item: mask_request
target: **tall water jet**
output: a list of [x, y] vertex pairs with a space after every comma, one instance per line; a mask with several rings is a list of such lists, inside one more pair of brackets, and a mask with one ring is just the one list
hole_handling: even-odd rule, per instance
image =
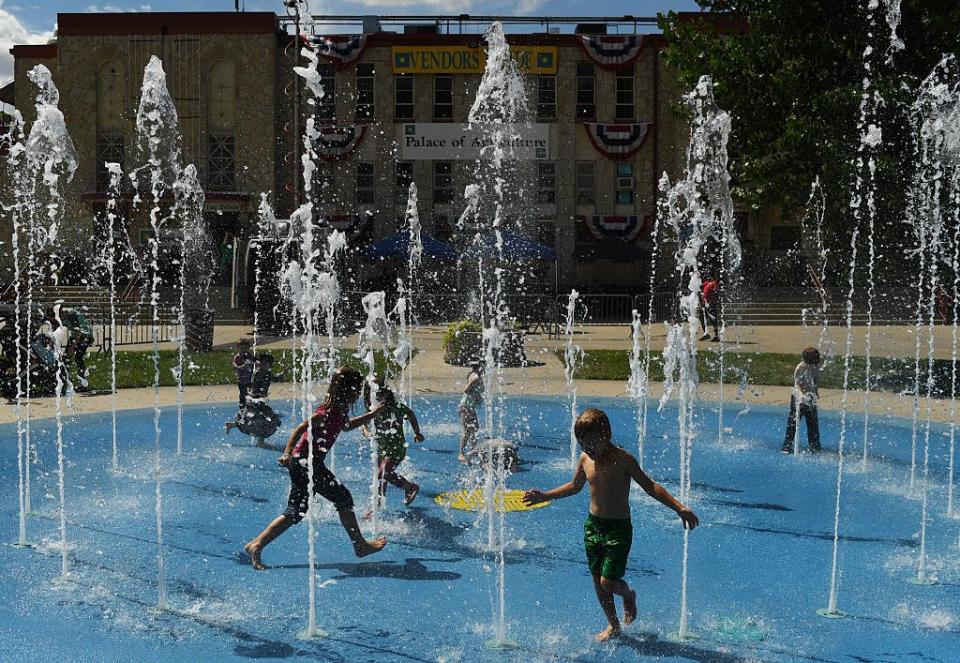
[[[659, 184], [658, 214], [673, 228], [677, 238], [676, 265], [681, 280], [680, 310], [687, 326], [675, 323], [668, 325], [664, 362], [665, 385], [660, 408], [677, 392], [680, 439], [680, 499], [685, 502], [690, 497], [693, 442], [695, 434], [694, 408], [697, 397], [697, 349], [699, 298], [701, 287], [700, 259], [708, 240], [720, 248], [729, 273], [737, 272], [741, 259], [740, 243], [735, 233], [732, 198], [730, 194], [727, 147], [731, 126], [729, 114], [719, 108], [714, 100], [712, 79], [704, 75], [693, 90], [683, 97], [693, 113], [684, 177], [673, 186], [665, 173]], [[687, 596], [689, 544], [689, 530], [684, 529], [680, 616], [677, 638], [689, 639]]]
[[[59, 227], [63, 214], [63, 204], [60, 189], [61, 178], [71, 181], [78, 164], [78, 157], [67, 129], [62, 111], [58, 108], [59, 94], [49, 70], [44, 65], [36, 65], [27, 76], [40, 89], [35, 102], [36, 118], [27, 138], [25, 157], [31, 187], [46, 187], [42, 192], [37, 192], [34, 202], [44, 202], [45, 214], [31, 220], [35, 233], [31, 233], [31, 244], [37, 249], [46, 246], [54, 246], [58, 238]], [[61, 555], [61, 576], [65, 579], [68, 574], [68, 556], [66, 508], [66, 485], [62, 401], [62, 365], [58, 364], [55, 403], [55, 414], [59, 503], [59, 520]], [[31, 300], [28, 304], [28, 329], [32, 306]], [[55, 308], [55, 314], [59, 322], [59, 311]]]
[[928, 253], [926, 260], [929, 265], [927, 299], [925, 303], [927, 346], [925, 393], [926, 411], [923, 446], [923, 478], [921, 488], [920, 544], [915, 582], [919, 584], [931, 584], [937, 580], [927, 574], [926, 546], [928, 515], [930, 442], [933, 394], [936, 387], [935, 372], [935, 324], [937, 317], [937, 302], [940, 291], [940, 262], [948, 262], [943, 254], [943, 237], [946, 221], [956, 216], [956, 210], [950, 215], [949, 207], [955, 203], [956, 191], [948, 184], [956, 179], [956, 173], [948, 179], [946, 170], [955, 164], [960, 153], [953, 144], [956, 128], [951, 122], [960, 108], [960, 68], [953, 56], [946, 56], [922, 83], [912, 110], [918, 137], [918, 165], [914, 175], [910, 200], [917, 208], [909, 217], [916, 225], [916, 231]]
[[[868, 273], [872, 287], [874, 257], [875, 185], [876, 155], [882, 140], [882, 131], [878, 125], [877, 112], [882, 100], [871, 79], [874, 48], [868, 42], [862, 54], [864, 72], [861, 83], [858, 124], [858, 142], [854, 184], [849, 202], [853, 223], [850, 246], [851, 252], [848, 275], [848, 288], [846, 302], [846, 326], [840, 428], [837, 451], [838, 455], [835, 500], [833, 538], [828, 603], [827, 607], [816, 611], [819, 615], [830, 618], [841, 618], [846, 614], [838, 610], [839, 534], [841, 511], [852, 350], [854, 297], [856, 290], [856, 275], [860, 237], [865, 213], [868, 226]], [[868, 40], [872, 40], [876, 25], [877, 1], [870, 0], [867, 4]], [[865, 412], [864, 429], [869, 427], [869, 401], [870, 377], [868, 368], [865, 377]]]
[[23, 547], [27, 546], [26, 526], [27, 496], [26, 472], [29, 465], [29, 447], [26, 442], [24, 399], [29, 397], [29, 392], [24, 392], [24, 373], [29, 373], [29, 349], [24, 353], [24, 335], [30, 336], [30, 310], [26, 315], [26, 331], [22, 312], [23, 288], [20, 229], [29, 210], [25, 204], [27, 195], [26, 170], [23, 166], [25, 143], [22, 114], [15, 110], [8, 131], [2, 138], [2, 143], [6, 150], [6, 161], [9, 171], [14, 176], [13, 201], [10, 207], [11, 217], [11, 240], [13, 264], [15, 319], [15, 367], [16, 375], [14, 408], [16, 420], [18, 483], [18, 546]]
[[580, 296], [576, 290], [571, 290], [565, 313], [565, 335], [564, 366], [565, 383], [570, 410], [570, 445], [571, 467], [576, 468], [579, 457], [578, 443], [573, 428], [577, 418], [577, 391], [574, 381], [574, 377], [578, 366], [582, 363], [583, 355], [582, 349], [574, 343], [574, 338], [576, 319], [576, 311]]
[[[378, 385], [376, 371], [376, 351], [380, 350], [386, 358], [389, 345], [389, 326], [385, 304], [386, 294], [382, 291], [370, 292], [362, 298], [362, 306], [366, 316], [365, 326], [360, 330], [357, 354], [367, 368], [367, 387], [369, 391], [371, 404], [376, 404]], [[381, 505], [378, 476], [379, 468], [379, 458], [375, 422], [371, 422], [370, 448], [371, 469], [369, 518], [374, 534], [379, 534], [379, 518]]]
[[183, 453], [183, 414], [185, 355], [187, 348], [186, 326], [192, 320], [196, 322], [205, 321], [209, 305], [209, 289], [214, 268], [208, 234], [203, 221], [204, 193], [200, 185], [196, 168], [193, 164], [188, 164], [179, 174], [173, 186], [174, 200], [174, 216], [181, 221], [180, 245], [178, 327], [179, 327], [177, 377], [177, 454]]
[[642, 327], [642, 316], [635, 308], [632, 312], [631, 333], [632, 344], [629, 359], [631, 372], [627, 382], [627, 394], [634, 402], [636, 410], [638, 441], [638, 462], [642, 470], [644, 463], [644, 449], [646, 436], [644, 414], [644, 406], [646, 399], [648, 377], [643, 360], [643, 351], [641, 347]]
[[117, 366], [116, 337], [117, 330], [116, 315], [117, 294], [116, 289], [116, 267], [117, 263], [116, 246], [116, 236], [118, 232], [118, 198], [123, 175], [120, 163], [111, 162], [104, 164], [109, 175], [108, 194], [106, 209], [106, 234], [103, 260], [106, 270], [109, 292], [110, 357], [111, 395], [111, 468], [116, 473], [119, 468], [119, 458], [117, 436]]
[[[457, 224], [462, 228], [471, 223], [476, 227], [473, 243], [477, 256], [477, 297], [482, 335], [482, 357], [484, 364], [484, 395], [486, 434], [492, 436], [503, 433], [503, 379], [501, 346], [504, 331], [512, 327], [512, 320], [504, 293], [506, 270], [503, 249], [503, 233], [509, 222], [512, 200], [521, 179], [519, 172], [520, 162], [514, 159], [513, 139], [519, 136], [519, 123], [527, 120], [526, 92], [523, 78], [511, 54], [501, 24], [493, 23], [486, 33], [487, 55], [485, 69], [468, 117], [470, 124], [479, 126], [485, 144], [474, 171], [474, 182], [465, 189], [466, 207]], [[496, 520], [497, 540], [495, 550], [497, 600], [492, 615], [494, 638], [488, 645], [498, 649], [512, 647], [507, 635], [505, 611], [505, 532], [503, 510], [497, 518], [495, 496], [505, 491], [506, 472], [487, 463], [483, 485], [484, 501], [488, 524], [488, 534], [492, 537]], [[494, 249], [492, 256], [484, 256], [491, 237]], [[488, 272], [493, 269], [493, 284], [488, 284]]]
[[150, 296], [154, 405], [153, 427], [154, 431], [154, 468], [156, 533], [157, 543], [157, 609], [166, 609], [165, 556], [163, 536], [163, 522], [160, 383], [159, 334], [160, 316], [160, 280], [159, 249], [163, 231], [171, 220], [171, 213], [163, 213], [162, 198], [170, 193], [179, 173], [179, 130], [177, 110], [166, 86], [166, 75], [159, 57], [152, 56], [145, 68], [136, 122], [140, 158], [143, 164], [129, 174], [136, 191], [135, 203], [140, 200], [139, 189], [141, 170], [147, 170], [150, 200], [152, 204], [149, 215], [151, 231], [149, 242], [149, 288]]
[[[643, 381], [642, 385], [636, 381], [632, 385], [636, 391], [630, 393], [639, 399], [641, 411], [640, 420], [638, 428], [638, 460], [640, 467], [644, 467], [644, 450], [647, 433], [647, 428], [649, 405], [648, 393], [651, 362], [651, 349], [656, 295], [655, 291], [657, 267], [660, 245], [660, 232], [661, 220], [658, 213], [655, 218], [652, 233], [653, 246], [650, 262], [650, 272], [648, 285], [649, 297], [647, 312], [647, 330], [644, 337], [642, 372]], [[633, 330], [633, 338], [635, 344], [639, 328], [634, 323]], [[631, 377], [638, 374], [631, 370]], [[637, 388], [643, 387], [642, 392]]]

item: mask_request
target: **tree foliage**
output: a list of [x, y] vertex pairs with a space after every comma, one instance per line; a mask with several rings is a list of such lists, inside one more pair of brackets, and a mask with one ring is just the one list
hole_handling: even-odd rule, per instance
[[[798, 218], [809, 195], [811, 182], [819, 175], [830, 205], [828, 218], [839, 233], [848, 220], [845, 210], [853, 180], [860, 137], [858, 122], [865, 58], [871, 67], [869, 78], [884, 100], [876, 115], [884, 135], [878, 154], [878, 203], [881, 231], [891, 237], [900, 220], [913, 151], [913, 135], [908, 110], [917, 86], [946, 53], [956, 52], [960, 38], [960, 4], [955, 0], [902, 0], [902, 19], [898, 32], [906, 47], [896, 52], [889, 49], [890, 32], [886, 19], [887, 1], [876, 0], [700, 0], [699, 5], [710, 14], [661, 16], [661, 26], [669, 43], [666, 56], [682, 89], [690, 89], [702, 74], [713, 76], [718, 103], [732, 114], [731, 173], [737, 199], [754, 206], [779, 206], [786, 217]], [[874, 22], [868, 20], [868, 1], [874, 3]]]

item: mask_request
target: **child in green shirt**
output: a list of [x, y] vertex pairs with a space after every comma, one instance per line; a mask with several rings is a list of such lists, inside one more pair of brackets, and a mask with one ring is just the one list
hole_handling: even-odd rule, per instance
[[[416, 497], [420, 489], [419, 485], [409, 481], [397, 473], [396, 469], [405, 458], [407, 444], [405, 438], [403, 424], [405, 419], [409, 421], [414, 432], [414, 440], [421, 443], [424, 439], [415, 414], [407, 405], [398, 401], [393, 391], [384, 385], [380, 385], [376, 393], [376, 399], [382, 405], [373, 417], [374, 431], [374, 439], [378, 448], [378, 488], [381, 499], [385, 496], [387, 482], [404, 490], [404, 504], [409, 505]], [[364, 426], [364, 434], [370, 436], [370, 431]]]

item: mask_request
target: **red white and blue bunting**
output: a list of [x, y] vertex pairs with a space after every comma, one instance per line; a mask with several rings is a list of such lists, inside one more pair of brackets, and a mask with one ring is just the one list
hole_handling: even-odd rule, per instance
[[362, 233], [367, 226], [373, 215], [369, 210], [358, 214], [323, 215], [320, 222], [320, 226], [343, 232], [350, 238], [354, 238]]
[[650, 214], [641, 218], [635, 215], [594, 215], [592, 216], [580, 216], [579, 219], [585, 222], [592, 235], [598, 240], [613, 239], [625, 242], [634, 242], [649, 231], [652, 225], [653, 218]]
[[314, 147], [320, 159], [327, 161], [333, 161], [345, 158], [357, 148], [363, 140], [367, 131], [367, 125], [354, 125], [341, 127], [332, 126], [328, 127], [321, 127], [318, 131], [319, 135], [314, 142]]
[[333, 63], [337, 69], [347, 67], [360, 59], [367, 46], [367, 35], [347, 36], [315, 36], [310, 39], [315, 46], [319, 55]]
[[627, 124], [615, 124], [583, 123], [589, 139], [596, 149], [608, 158], [616, 160], [627, 159], [640, 149], [647, 135], [651, 123]]
[[637, 59], [644, 45], [644, 35], [581, 35], [579, 41], [582, 49], [590, 59], [603, 69], [616, 70], [628, 65]]

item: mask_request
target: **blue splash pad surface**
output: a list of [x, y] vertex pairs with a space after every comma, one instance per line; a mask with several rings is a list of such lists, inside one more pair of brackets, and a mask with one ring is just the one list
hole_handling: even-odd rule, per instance
[[[391, 543], [383, 553], [357, 561], [332, 509], [324, 507], [317, 520], [317, 620], [328, 637], [302, 642], [307, 612], [306, 523], [295, 526], [264, 552], [270, 571], [253, 572], [240, 548], [284, 508], [289, 481], [274, 452], [255, 448], [245, 436], [222, 434], [222, 422], [233, 416], [230, 407], [188, 407], [184, 409], [185, 453], [175, 456], [175, 410], [162, 413], [168, 613], [150, 611], [156, 600], [152, 410], [118, 415], [121, 474], [110, 473], [110, 414], [65, 419], [70, 583], [56, 583], [60, 567], [55, 439], [52, 419], [33, 423], [40, 458], [33, 477], [33, 513], [27, 521], [31, 550], [0, 546], [0, 660], [135, 661], [319, 660], [330, 661], [670, 660], [718, 663], [757, 661], [957, 661], [960, 648], [960, 520], [945, 517], [948, 427], [931, 428], [929, 564], [939, 584], [921, 587], [906, 581], [916, 574], [921, 500], [906, 495], [911, 449], [910, 421], [876, 416], [871, 422], [871, 461], [864, 472], [859, 466], [862, 425], [850, 422], [841, 527], [839, 608], [850, 616], [831, 621], [815, 615], [828, 601], [839, 421], [834, 414], [820, 413], [825, 454], [795, 458], [779, 454], [786, 408], [753, 408], [748, 414], [727, 411], [725, 444], [717, 444], [717, 411], [707, 404], [699, 409], [691, 504], [703, 523], [690, 537], [689, 611], [695, 642], [673, 642], [679, 616], [682, 533], [678, 518], [635, 488], [633, 498], [634, 544], [626, 578], [639, 594], [639, 617], [617, 644], [593, 645], [591, 636], [605, 625], [582, 552], [582, 524], [588, 508], [588, 491], [541, 509], [507, 514], [507, 620], [515, 651], [488, 651], [495, 571], [491, 555], [484, 552], [486, 527], [476, 514], [444, 510], [431, 500], [438, 492], [468, 486], [468, 473], [457, 462], [456, 398], [437, 396], [413, 401], [428, 440], [412, 447], [401, 471], [423, 487], [411, 509], [402, 507], [399, 490], [391, 487], [383, 528]], [[508, 480], [511, 488], [550, 488], [569, 480], [569, 405], [564, 399], [509, 397], [506, 435], [520, 441], [522, 470]], [[676, 409], [651, 410], [645, 465], [651, 475], [676, 494], [678, 469]], [[352, 491], [361, 513], [369, 501], [370, 447], [357, 431], [343, 434], [336, 446], [336, 472]], [[4, 425], [0, 477], [0, 520], [5, 543], [15, 542], [17, 529], [16, 428]], [[616, 441], [635, 452], [636, 412], [625, 400], [580, 398], [579, 406], [603, 406], [611, 416]], [[918, 433], [918, 458], [922, 459], [923, 425]], [[290, 404], [276, 403], [277, 412], [290, 414]]]

